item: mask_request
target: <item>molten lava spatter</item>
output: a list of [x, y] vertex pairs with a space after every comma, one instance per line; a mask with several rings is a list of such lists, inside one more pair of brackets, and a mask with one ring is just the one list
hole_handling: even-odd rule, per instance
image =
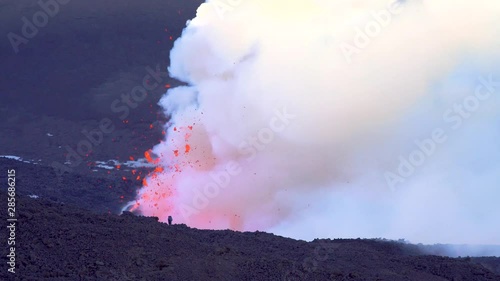
[[[184, 158], [191, 150], [191, 146], [189, 142], [191, 135], [189, 131], [193, 130], [193, 125], [185, 127], [174, 127], [171, 131], [171, 139], [172, 155], [168, 156], [163, 153], [155, 156], [152, 150], [145, 151], [144, 156], [149, 163], [155, 165], [154, 170], [149, 173], [146, 177], [142, 178], [142, 188], [139, 192], [139, 196], [135, 202], [130, 208], [131, 211], [137, 210], [139, 207], [143, 210], [147, 209], [148, 214], [159, 217], [163, 221], [172, 212], [173, 206], [165, 203], [170, 197], [175, 196], [176, 192], [174, 185], [176, 173], [181, 173], [185, 167], [192, 167], [192, 162]], [[160, 145], [166, 145], [166, 142], [162, 141]], [[176, 140], [182, 140], [181, 143], [176, 143]], [[141, 180], [138, 175], [135, 180]], [[184, 154], [180, 154], [179, 151], [184, 151]]]

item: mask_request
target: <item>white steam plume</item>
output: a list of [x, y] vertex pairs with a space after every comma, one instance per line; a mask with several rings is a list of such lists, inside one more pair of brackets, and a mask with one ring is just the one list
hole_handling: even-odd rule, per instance
[[458, 0], [407, 1], [279, 0], [253, 0], [229, 1], [217, 0], [204, 3], [171, 50], [170, 75], [190, 85], [169, 90], [160, 102], [170, 119], [165, 141], [153, 148], [160, 168], [148, 178], [138, 197], [136, 206], [143, 214], [157, 216], [164, 222], [169, 214], [178, 222], [201, 228], [250, 230], [261, 229], [296, 238], [311, 239], [317, 237], [371, 237], [406, 238], [416, 242], [477, 243], [500, 243], [500, 188], [500, 110], [500, 67], [500, 2], [493, 0], [464, 1]]

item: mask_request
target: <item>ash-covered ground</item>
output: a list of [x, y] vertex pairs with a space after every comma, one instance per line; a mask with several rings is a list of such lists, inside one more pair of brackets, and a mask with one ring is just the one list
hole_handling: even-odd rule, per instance
[[[26, 20], [32, 22], [35, 14], [46, 10], [35, 0], [5, 0], [0, 3], [1, 33], [0, 52], [0, 155], [1, 203], [1, 216], [7, 226], [7, 170], [16, 169], [16, 274], [7, 272], [8, 232], [3, 230], [0, 235], [3, 260], [0, 275], [0, 280], [500, 280], [500, 258], [453, 258], [436, 256], [442, 253], [439, 247], [420, 248], [409, 244], [375, 240], [317, 240], [308, 243], [261, 232], [246, 232], [198, 230], [181, 225], [165, 225], [152, 218], [138, 217], [131, 214], [118, 215], [124, 204], [133, 199], [142, 179], [150, 169], [142, 159], [145, 152], [164, 136], [160, 125], [168, 119], [160, 113], [157, 102], [166, 89], [181, 84], [166, 75], [165, 70], [169, 63], [169, 51], [184, 27], [202, 1], [158, 0], [141, 1], [121, 0], [99, 1], [39, 1], [57, 4], [57, 12], [48, 16], [46, 24], [33, 30], [25, 26]], [[150, 88], [147, 97], [139, 102], [133, 102], [122, 96], [145, 82]], [[13, 42], [11, 32], [23, 38]]]
[[[0, 276], [5, 280], [301, 280], [499, 280], [499, 258], [453, 258], [434, 256], [424, 256], [413, 246], [392, 242], [369, 240], [317, 240], [308, 243], [261, 232], [208, 231], [189, 228], [184, 225], [169, 225], [157, 222], [154, 218], [138, 217], [127, 214], [120, 216], [94, 213], [70, 205], [19, 196], [19, 214], [17, 258], [18, 266], [15, 278], [3, 268]], [[1, 195], [2, 201], [6, 201], [6, 195]]]

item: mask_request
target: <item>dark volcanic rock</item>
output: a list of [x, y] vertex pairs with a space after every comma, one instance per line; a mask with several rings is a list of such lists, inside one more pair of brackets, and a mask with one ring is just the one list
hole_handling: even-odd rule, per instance
[[[16, 53], [8, 38], [8, 34], [23, 36], [23, 18], [31, 22], [36, 13], [43, 11], [38, 2], [52, 2], [48, 0], [4, 0], [0, 2], [1, 33], [0, 49], [0, 155], [8, 154], [30, 159], [41, 159], [47, 166], [53, 162], [64, 163], [70, 150], [78, 151], [78, 146], [88, 138], [83, 132], [97, 130], [102, 119], [110, 120], [114, 129], [103, 136], [102, 140], [94, 142], [89, 153], [81, 153], [82, 163], [71, 169], [88, 174], [87, 163], [112, 159], [128, 160], [130, 156], [137, 158], [162, 139], [161, 123], [165, 120], [157, 103], [169, 84], [173, 87], [180, 84], [166, 74], [169, 63], [169, 52], [185, 26], [187, 20], [194, 17], [196, 8], [204, 1], [200, 0], [154, 0], [142, 1], [120, 0], [72, 0], [64, 5], [59, 5], [58, 12], [25, 43], [19, 45]], [[150, 85], [145, 99], [126, 107], [122, 97], [130, 93], [134, 87], [142, 85], [146, 79]], [[158, 80], [151, 78], [149, 69], [161, 72]]]
[[[65, 173], [61, 176], [57, 175], [55, 170], [51, 167], [30, 164], [10, 159], [0, 158], [0, 171], [6, 171], [9, 169], [16, 169], [16, 174], [17, 194], [26, 196], [35, 195], [42, 199], [48, 200], [61, 204], [68, 204], [81, 207], [94, 212], [99, 213], [109, 212], [114, 213], [118, 213], [125, 204], [127, 202], [134, 199], [137, 189], [140, 185], [132, 181], [115, 180], [123, 175], [129, 176], [130, 173], [122, 172], [114, 172], [112, 176], [105, 177], [101, 174], [92, 175], [94, 174], [83, 175], [76, 173]], [[30, 216], [30, 213], [26, 213], [25, 216]]]
[[[127, 214], [122, 216], [92, 213], [75, 207], [37, 199], [18, 197], [16, 209], [19, 217], [16, 241], [17, 279], [22, 280], [221, 280], [422, 280], [500, 280], [500, 275], [493, 274], [491, 267], [500, 263], [500, 259], [483, 260], [485, 267], [470, 259], [420, 255], [417, 249], [401, 243], [359, 239], [317, 240], [308, 243], [261, 232], [246, 232], [199, 230], [180, 225], [169, 226], [154, 219]], [[1, 280], [8, 280], [9, 276], [4, 265], [0, 275]], [[4, 191], [0, 196], [0, 202], [6, 202], [6, 195]], [[6, 241], [6, 231], [2, 231], [1, 241]], [[5, 207], [0, 215], [5, 218]]]

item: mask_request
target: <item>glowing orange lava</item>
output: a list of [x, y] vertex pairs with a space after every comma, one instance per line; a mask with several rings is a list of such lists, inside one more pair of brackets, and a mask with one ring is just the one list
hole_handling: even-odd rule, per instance
[[147, 160], [149, 163], [153, 163], [153, 160], [150, 154], [151, 150], [149, 150], [145, 152], [144, 155]]
[[[130, 209], [131, 211], [140, 209], [145, 214], [158, 217], [163, 221], [173, 212], [175, 208], [169, 198], [176, 195], [175, 182], [175, 175], [182, 172], [183, 168], [192, 168], [194, 163], [198, 162], [199, 160], [194, 161], [185, 155], [190, 153], [193, 147], [188, 142], [191, 137], [194, 123], [192, 125], [176, 127], [171, 128], [171, 136], [168, 136], [169, 144], [172, 148], [172, 154], [162, 153], [155, 155], [151, 149], [144, 152], [144, 156], [149, 164], [154, 164], [154, 169], [145, 176], [141, 176], [136, 170], [132, 170], [133, 177], [138, 181], [142, 180], [142, 188], [139, 192], [139, 195], [135, 202]], [[160, 145], [165, 145], [166, 139], [161, 141]], [[165, 129], [162, 133], [166, 135]]]

